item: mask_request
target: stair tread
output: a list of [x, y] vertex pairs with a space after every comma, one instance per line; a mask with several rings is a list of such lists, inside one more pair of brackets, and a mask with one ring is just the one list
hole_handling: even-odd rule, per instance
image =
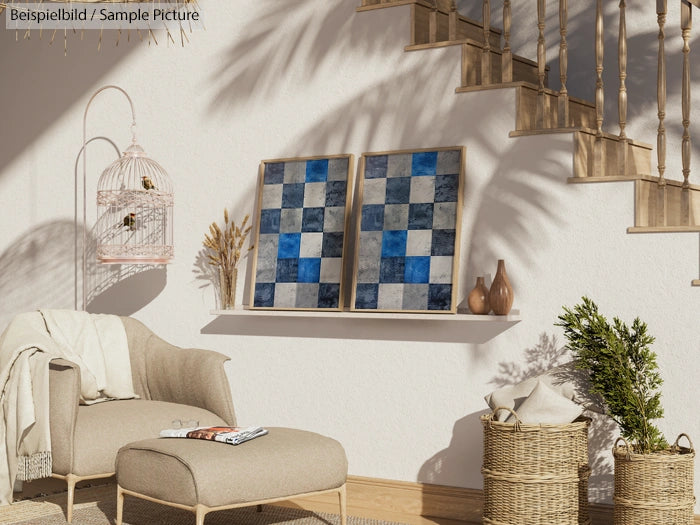
[[700, 232], [700, 225], [692, 225], [690, 226], [636, 226], [627, 228], [627, 232], [632, 234], [641, 233], [696, 233]]
[[[466, 38], [463, 39], [447, 40], [429, 43], [406, 45], [404, 50], [408, 52], [439, 48], [467, 44], [481, 49], [483, 47], [483, 43], [477, 40]], [[519, 55], [513, 54], [511, 59], [516, 62], [520, 62], [534, 67], [538, 67], [535, 61]], [[499, 49], [490, 48], [492, 53], [498, 55], [502, 55], [503, 51]], [[546, 70], [550, 71], [550, 66], [546, 65]]]
[[[621, 176], [585, 177], [573, 177], [567, 178], [567, 183], [578, 183], [583, 184], [587, 183], [604, 182], [629, 181], [634, 180], [642, 180], [650, 182], [657, 182], [661, 179], [657, 176], [646, 174], [635, 174], [637, 175]], [[682, 187], [683, 181], [672, 179], [664, 179], [667, 185], [677, 187]], [[700, 191], [700, 185], [690, 184], [689, 189], [693, 191]]]
[[374, 4], [356, 7], [356, 12], [362, 12], [405, 5], [415, 4], [419, 4], [432, 9], [433, 5], [424, 0], [394, 0], [390, 3], [386, 2], [384, 3]]
[[[492, 89], [523, 88], [530, 89], [535, 91], [539, 90], [538, 86], [529, 82], [523, 81], [512, 81], [514, 82], [502, 83], [496, 83], [484, 85], [470, 86], [463, 86], [456, 88], [456, 92], [468, 92]], [[595, 108], [595, 103], [586, 100], [571, 96], [569, 96], [569, 101], [579, 104], [587, 106], [591, 108]], [[554, 96], [558, 96], [560, 93], [550, 88], [545, 88], [545, 93]]]
[[[556, 128], [549, 128], [534, 130], [515, 130], [510, 132], [509, 136], [514, 137], [547, 134], [568, 133], [579, 132], [591, 135], [596, 135], [597, 131], [591, 128], [576, 126], [578, 127]], [[651, 150], [653, 147], [651, 144], [627, 138], [628, 144], [645, 149]], [[619, 136], [607, 132], [603, 132], [603, 137], [608, 140], [619, 141]]]

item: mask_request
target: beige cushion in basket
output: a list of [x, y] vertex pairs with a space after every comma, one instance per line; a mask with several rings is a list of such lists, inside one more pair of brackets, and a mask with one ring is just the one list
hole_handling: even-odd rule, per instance
[[[575, 420], [583, 411], [584, 407], [568, 399], [555, 391], [542, 381], [538, 380], [532, 392], [519, 406], [517, 410], [518, 417], [522, 423], [531, 424], [568, 424]], [[511, 415], [505, 422], [512, 423], [516, 421], [515, 416]]]
[[[573, 384], [567, 381], [563, 381], [560, 376], [559, 368], [553, 368], [547, 372], [536, 377], [530, 378], [515, 385], [506, 386], [496, 390], [484, 398], [492, 411], [499, 407], [504, 407], [518, 410], [520, 405], [531, 393], [539, 380], [564, 397], [570, 400], [574, 399], [575, 395], [575, 388]], [[511, 413], [502, 409], [496, 416], [496, 421], [505, 421]]]

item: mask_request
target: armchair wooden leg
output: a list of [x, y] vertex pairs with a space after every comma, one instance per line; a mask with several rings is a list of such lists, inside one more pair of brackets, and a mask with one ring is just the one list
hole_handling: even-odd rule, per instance
[[339, 490], [339, 499], [340, 509], [341, 525], [347, 525], [347, 506], [346, 487], [345, 483]]
[[117, 485], [117, 512], [116, 521], [115, 525], [122, 525], [123, 515], [124, 495], [123, 490], [121, 486]]
[[204, 525], [205, 514], [206, 515], [209, 509], [205, 506], [199, 504], [195, 506], [196, 524], [197, 525]]
[[67, 523], [72, 523], [73, 508], [75, 488], [78, 478], [72, 474], [68, 474], [65, 479], [67, 483], [67, 496], [66, 515], [66, 519]]

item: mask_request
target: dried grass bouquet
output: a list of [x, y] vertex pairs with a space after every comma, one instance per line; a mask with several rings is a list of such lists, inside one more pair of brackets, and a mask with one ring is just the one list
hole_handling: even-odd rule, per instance
[[245, 216], [240, 226], [236, 225], [234, 221], [230, 221], [228, 211], [224, 208], [224, 224], [222, 230], [215, 221], [209, 227], [209, 234], [205, 234], [204, 246], [210, 250], [207, 254], [208, 264], [217, 267], [219, 271], [221, 308], [234, 308], [235, 302], [235, 294], [237, 274], [237, 266], [242, 256], [254, 248], [252, 244], [244, 253], [243, 246], [252, 226], [247, 226], [249, 215]]

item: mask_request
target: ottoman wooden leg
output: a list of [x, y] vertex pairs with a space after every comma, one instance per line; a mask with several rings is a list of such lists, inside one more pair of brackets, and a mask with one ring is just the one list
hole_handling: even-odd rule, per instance
[[124, 496], [123, 490], [121, 486], [117, 485], [117, 514], [116, 521], [115, 525], [122, 525], [123, 514]]

